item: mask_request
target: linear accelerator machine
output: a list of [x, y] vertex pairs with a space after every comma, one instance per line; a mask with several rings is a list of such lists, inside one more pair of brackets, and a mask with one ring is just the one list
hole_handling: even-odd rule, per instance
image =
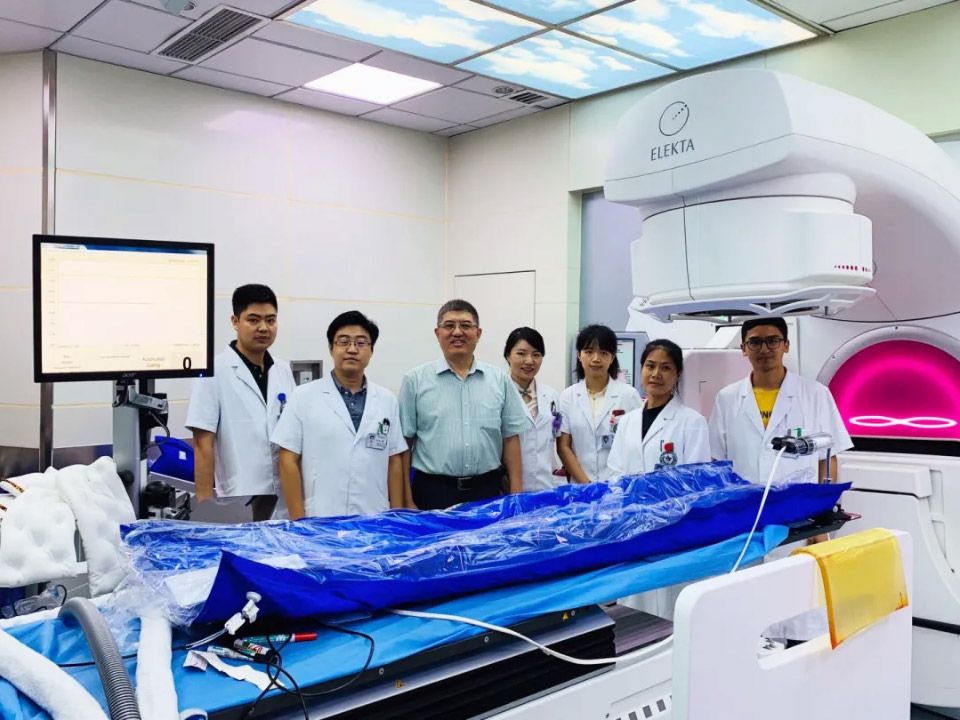
[[[617, 129], [604, 186], [606, 200], [637, 206], [642, 218], [641, 237], [631, 244], [634, 296], [630, 314], [645, 313], [670, 338], [670, 320], [689, 319], [728, 324], [763, 315], [797, 316], [802, 373], [828, 384], [847, 361], [880, 350], [872, 366], [863, 364], [857, 400], [866, 426], [891, 425], [888, 438], [879, 429], [840, 457], [840, 478], [855, 485], [843, 498], [844, 508], [863, 515], [842, 533], [878, 526], [909, 531], [914, 542], [912, 701], [960, 718], [960, 550], [960, 460], [955, 426], [960, 414], [960, 295], [955, 286], [960, 257], [960, 171], [947, 155], [917, 129], [856, 98], [793, 77], [767, 71], [733, 69], [685, 78], [649, 95], [627, 112]], [[883, 348], [907, 340], [942, 353], [949, 361], [940, 370], [918, 369], [939, 404], [938, 413], [912, 408], [917, 418], [898, 417], [883, 404], [906, 386], [889, 383], [912, 373], [902, 356], [882, 357]], [[709, 415], [717, 387], [745, 376], [744, 364], [726, 352], [692, 352], [696, 377], [685, 377], [685, 401]], [[910, 440], [890, 439], [896, 429], [913, 426]], [[845, 417], [852, 436], [863, 434]], [[696, 395], [711, 387], [708, 399]]]

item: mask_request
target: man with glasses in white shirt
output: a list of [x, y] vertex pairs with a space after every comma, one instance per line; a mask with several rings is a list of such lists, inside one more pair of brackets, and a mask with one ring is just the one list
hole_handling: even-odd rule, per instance
[[[330, 516], [368, 514], [404, 506], [403, 454], [407, 448], [401, 432], [398, 401], [390, 391], [369, 381], [365, 374], [379, 336], [378, 326], [358, 311], [348, 311], [336, 317], [327, 329], [327, 338], [334, 367], [329, 376], [298, 387], [284, 407], [270, 441], [279, 448], [279, 469], [283, 499], [288, 517], [295, 520], [307, 516]], [[284, 517], [284, 509], [279, 507], [273, 517]]]
[[444, 357], [415, 368], [404, 377], [400, 392], [400, 409], [403, 432], [412, 451], [411, 463], [414, 475], [408, 495], [408, 506], [425, 510], [446, 508], [464, 502], [486, 499], [500, 495], [505, 472], [510, 492], [522, 491], [520, 434], [533, 426], [508, 375], [499, 368], [476, 360], [474, 353], [482, 333], [476, 308], [464, 300], [454, 299], [439, 309], [435, 333]]
[[[787, 325], [783, 317], [749, 319], [741, 328], [741, 350], [752, 366], [752, 373], [743, 380], [725, 387], [718, 393], [709, 422], [711, 453], [714, 458], [732, 460], [735, 473], [754, 483], [765, 484], [777, 455], [771, 446], [772, 439], [799, 432], [805, 435], [820, 432], [829, 433], [833, 439], [830, 480], [837, 481], [837, 453], [850, 449], [852, 443], [831, 393], [823, 384], [788, 371], [783, 362], [784, 355], [790, 348]], [[773, 482], [819, 482], [827, 477], [826, 450], [816, 454], [794, 458], [782, 456]]]

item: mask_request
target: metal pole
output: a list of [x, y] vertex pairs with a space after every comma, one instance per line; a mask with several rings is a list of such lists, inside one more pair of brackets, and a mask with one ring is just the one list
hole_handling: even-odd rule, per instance
[[[44, 50], [42, 58], [42, 221], [42, 234], [55, 234], [56, 151], [56, 100], [57, 54], [49, 50]], [[42, 472], [52, 465], [53, 441], [53, 412], [54, 388], [52, 383], [40, 383], [40, 413], [38, 470]]]

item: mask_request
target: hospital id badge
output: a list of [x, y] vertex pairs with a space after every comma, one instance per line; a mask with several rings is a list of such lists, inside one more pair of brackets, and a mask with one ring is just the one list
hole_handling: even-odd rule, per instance
[[380, 450], [381, 451], [386, 449], [387, 445], [387, 435], [379, 433], [371, 433], [367, 435], [366, 443], [366, 447], [370, 449]]

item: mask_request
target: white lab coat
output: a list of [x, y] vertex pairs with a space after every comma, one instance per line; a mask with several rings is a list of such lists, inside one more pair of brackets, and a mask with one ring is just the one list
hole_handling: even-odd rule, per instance
[[[820, 383], [787, 370], [766, 429], [763, 425], [750, 377], [727, 386], [718, 393], [709, 422], [711, 451], [714, 458], [732, 460], [734, 472], [753, 483], [766, 484], [777, 454], [771, 447], [771, 439], [789, 434], [799, 428], [805, 433], [824, 432], [831, 434], [834, 443], [831, 452], [835, 454], [850, 449], [853, 445], [830, 391]], [[812, 639], [826, 632], [826, 616], [823, 610], [813, 610], [785, 622], [775, 624], [766, 630], [768, 637], [804, 640]], [[772, 482], [818, 482], [818, 465], [826, 456], [825, 450], [819, 453], [796, 458], [782, 457]], [[777, 548], [767, 556], [767, 560], [775, 560], [786, 556], [806, 543], [795, 543]]]
[[[310, 516], [334, 516], [376, 513], [389, 508], [388, 489], [388, 462], [390, 457], [405, 451], [407, 447], [401, 430], [397, 397], [383, 387], [367, 382], [367, 395], [359, 429], [355, 430], [344, 401], [332, 378], [326, 377], [298, 387], [271, 437], [273, 444], [300, 455], [305, 515]], [[285, 517], [285, 507], [276, 512], [274, 517]], [[378, 435], [382, 435], [381, 446], [373, 446]]]
[[[709, 436], [707, 422], [700, 413], [684, 405], [678, 397], [674, 396], [661, 411], [650, 427], [646, 436], [641, 439], [642, 427], [642, 408], [630, 412], [621, 419], [608, 460], [608, 466], [612, 477], [639, 474], [653, 471], [660, 460], [663, 444], [672, 442], [678, 465], [705, 462], [710, 460]], [[669, 619], [673, 619], [673, 609], [678, 595], [687, 584], [683, 583], [673, 586], [665, 587], [620, 599], [621, 604], [655, 615]]]
[[534, 426], [520, 435], [523, 485], [523, 491], [539, 491], [552, 489], [567, 482], [566, 478], [556, 476], [552, 474], [556, 463], [555, 457], [556, 435], [553, 429], [554, 417], [559, 414], [559, 395], [555, 389], [537, 382], [536, 389], [538, 411], [536, 419], [532, 416], [524, 401], [524, 409]]
[[[825, 432], [831, 434], [834, 443], [831, 452], [835, 454], [850, 449], [853, 445], [830, 391], [820, 383], [788, 371], [781, 386], [767, 428], [763, 425], [750, 377], [727, 386], [718, 393], [709, 423], [711, 451], [714, 458], [732, 460], [735, 473], [754, 483], [766, 484], [777, 453], [770, 447], [773, 438], [787, 435], [801, 427], [803, 433]], [[826, 451], [796, 458], [781, 457], [774, 482], [795, 481], [818, 482], [818, 462], [826, 458]]]
[[276, 494], [279, 488], [276, 452], [272, 449], [269, 438], [281, 413], [280, 394], [290, 399], [296, 386], [288, 363], [275, 357], [268, 375], [268, 389], [266, 402], [250, 371], [235, 350], [228, 346], [214, 361], [214, 377], [198, 378], [194, 384], [185, 424], [187, 428], [216, 433], [214, 465], [216, 497], [224, 498]]
[[601, 411], [595, 424], [591, 403], [586, 386], [583, 380], [565, 389], [560, 395], [560, 410], [562, 417], [562, 432], [571, 435], [573, 449], [584, 471], [591, 481], [606, 480], [610, 477], [607, 462], [617, 425], [625, 413], [642, 406], [643, 401], [636, 389], [618, 380], [611, 379], [607, 386]]
[[684, 405], [675, 395], [660, 412], [645, 435], [641, 440], [643, 408], [637, 409], [626, 414], [620, 421], [608, 459], [608, 466], [611, 477], [640, 474], [653, 471], [660, 460], [664, 444], [672, 442], [678, 465], [705, 462], [711, 460], [707, 422], [700, 413]]

